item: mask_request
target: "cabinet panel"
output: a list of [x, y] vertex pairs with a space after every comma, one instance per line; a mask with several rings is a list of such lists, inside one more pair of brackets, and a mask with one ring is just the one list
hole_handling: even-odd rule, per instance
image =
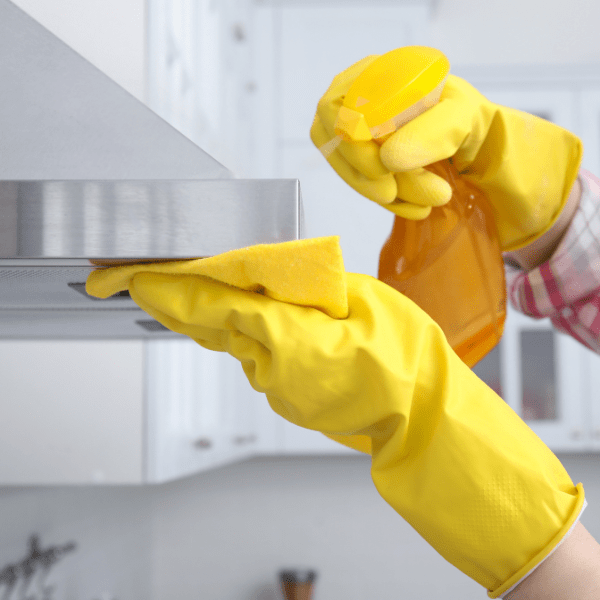
[[600, 452], [600, 356], [590, 351], [587, 355], [585, 363], [588, 372], [589, 390], [589, 404], [586, 405], [587, 409], [585, 416], [585, 422], [587, 425], [587, 435], [590, 440], [589, 448]]
[[230, 404], [236, 402], [235, 385], [232, 381], [231, 358], [223, 353], [206, 350], [191, 340], [166, 340], [146, 343], [146, 348], [147, 448], [147, 481], [155, 483], [186, 476], [210, 468], [229, 463], [243, 455], [250, 453], [252, 443], [240, 444], [235, 441], [236, 436], [250, 436], [252, 425], [248, 409], [244, 412], [250, 422], [244, 423], [242, 429], [236, 419], [236, 407]]
[[322, 455], [327, 454], [356, 455], [361, 454], [354, 450], [331, 440], [320, 432], [304, 429], [288, 422], [285, 422], [284, 437], [284, 444], [283, 449], [286, 454], [309, 455], [320, 454]]
[[583, 90], [580, 94], [579, 108], [580, 112], [580, 121], [581, 125], [578, 133], [583, 141], [584, 149], [584, 155], [582, 161], [582, 166], [594, 174], [600, 177], [600, 88], [591, 88]]
[[222, 429], [227, 438], [232, 459], [239, 457], [244, 457], [256, 452], [259, 446], [259, 433], [257, 429], [257, 404], [268, 402], [265, 396], [254, 391], [251, 387], [245, 375], [240, 362], [229, 354], [219, 353], [221, 390], [219, 401], [222, 405]]
[[[554, 331], [548, 319], [535, 320], [515, 311], [510, 306], [501, 347], [503, 362], [503, 397], [541, 439], [554, 451], [579, 451], [589, 447], [584, 426], [587, 393], [585, 349], [577, 342], [568, 336]], [[544, 342], [549, 345], [544, 348], [537, 348], [533, 345]]]
[[2, 418], [0, 422], [0, 484], [101, 484], [140, 483], [143, 476], [143, 425], [141, 417], [143, 402], [143, 342], [85, 341], [20, 341], [0, 342], [0, 369]]

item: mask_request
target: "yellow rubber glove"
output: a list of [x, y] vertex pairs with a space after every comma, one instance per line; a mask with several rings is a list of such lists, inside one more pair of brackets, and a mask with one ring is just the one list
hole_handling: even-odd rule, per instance
[[[244, 286], [257, 288], [261, 293], [243, 290], [202, 275], [202, 261], [116, 268], [91, 273], [86, 291], [103, 298], [126, 288], [139, 306], [170, 329], [190, 337], [206, 348], [228, 352], [239, 360], [253, 389], [265, 393], [271, 407], [290, 422], [328, 435], [353, 447], [365, 448], [372, 453], [372, 478], [380, 494], [444, 558], [487, 589], [489, 598], [496, 598], [522, 579], [553, 550], [578, 519], [585, 502], [582, 484], [575, 486], [557, 458], [505, 402], [471, 372], [450, 348], [440, 328], [409, 299], [373, 277], [344, 272], [340, 262], [331, 261], [321, 269], [311, 258], [305, 263], [300, 242], [270, 246], [230, 261], [222, 254], [221, 264], [229, 283], [238, 277]], [[309, 281], [313, 269], [320, 281], [311, 287], [322, 294], [322, 300], [311, 298], [305, 307], [291, 297], [295, 275]], [[264, 285], [262, 268], [266, 263], [286, 273], [287, 292], [282, 293], [274, 276]], [[255, 268], [259, 268], [261, 281], [252, 281]], [[280, 261], [281, 246], [288, 260]]]
[[[380, 148], [375, 141], [355, 143], [351, 161], [346, 146], [353, 144], [344, 142], [328, 156], [328, 161], [345, 181], [362, 194], [403, 217], [419, 219], [428, 216], [427, 205], [436, 206], [449, 200], [451, 192], [447, 183], [423, 168], [440, 160], [451, 158], [460, 173], [485, 193], [492, 205], [503, 251], [516, 250], [534, 241], [552, 227], [564, 206], [577, 175], [583, 152], [581, 141], [572, 133], [541, 118], [490, 102], [472, 86], [461, 78], [449, 74], [439, 103], [403, 126], [388, 138]], [[335, 119], [345, 93], [361, 71], [377, 57], [368, 57], [368, 62], [359, 63], [336, 77], [337, 85], [330, 88], [319, 103], [311, 134], [312, 142], [327, 153], [327, 142], [334, 138]], [[388, 181], [392, 172], [395, 176], [398, 198], [415, 205], [415, 212], [412, 216], [402, 202], [390, 200], [389, 194], [363, 193], [390, 187]], [[368, 186], [363, 181], [364, 177], [372, 180]], [[350, 177], [347, 162], [353, 166]]]
[[[384, 206], [399, 216], [406, 216], [403, 211], [407, 210], [409, 215], [414, 213], [414, 206], [397, 200], [397, 184], [394, 176], [382, 163], [379, 156], [380, 148], [373, 142], [352, 142], [341, 141], [332, 152], [324, 151], [328, 162], [343, 179], [360, 194]], [[365, 58], [334, 78], [332, 84], [319, 102], [317, 112], [311, 130], [311, 139], [318, 148], [327, 148], [336, 137], [334, 125], [345, 95], [354, 79], [378, 56], [374, 55]]]

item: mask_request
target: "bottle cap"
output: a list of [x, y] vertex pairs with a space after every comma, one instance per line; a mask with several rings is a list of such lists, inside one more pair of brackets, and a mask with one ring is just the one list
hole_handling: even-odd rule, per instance
[[355, 80], [346, 94], [335, 123], [335, 134], [347, 141], [367, 141], [388, 135], [438, 102], [450, 68], [449, 62], [443, 53], [436, 49], [423, 46], [405, 46], [382, 55], [372, 62]]

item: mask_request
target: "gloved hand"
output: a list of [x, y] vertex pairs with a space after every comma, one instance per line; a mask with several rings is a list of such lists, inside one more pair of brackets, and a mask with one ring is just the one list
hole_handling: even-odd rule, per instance
[[[139, 307], [169, 328], [190, 337], [205, 348], [227, 352], [239, 360], [253, 389], [265, 393], [272, 410], [296, 425], [321, 432], [372, 455], [372, 478], [382, 497], [448, 561], [489, 590], [488, 597], [495, 598], [521, 580], [554, 549], [580, 515], [585, 500], [582, 484], [575, 486], [560, 462], [505, 402], [471, 372], [450, 348], [441, 329], [409, 299], [375, 278], [331, 268], [320, 271], [316, 287], [327, 299], [328, 311], [315, 297], [303, 302], [274, 299], [271, 287], [262, 285], [258, 294], [192, 272], [191, 267], [178, 263], [99, 270], [88, 279], [87, 292], [104, 298], [126, 287]], [[275, 246], [267, 256], [293, 279], [294, 271], [310, 281], [310, 271], [297, 250], [293, 264], [277, 261]], [[342, 299], [327, 290], [340, 290], [340, 283], [347, 291]], [[245, 278], [250, 269], [235, 269]], [[197, 273], [202, 273], [202, 261], [197, 261]]]
[[[450, 157], [459, 172], [485, 193], [492, 205], [503, 251], [516, 250], [534, 241], [552, 227], [564, 206], [577, 175], [583, 152], [580, 140], [570, 132], [541, 118], [492, 103], [465, 81], [449, 74], [439, 103], [403, 126], [386, 140], [381, 147], [374, 141], [360, 142], [342, 142], [326, 159], [343, 179], [358, 192], [402, 217], [417, 219], [428, 217], [430, 206], [442, 205], [450, 199], [451, 191], [447, 183], [423, 167]], [[377, 56], [370, 56], [338, 75], [319, 103], [310, 138], [318, 148], [325, 148], [335, 136], [334, 125], [345, 94], [355, 79]]]

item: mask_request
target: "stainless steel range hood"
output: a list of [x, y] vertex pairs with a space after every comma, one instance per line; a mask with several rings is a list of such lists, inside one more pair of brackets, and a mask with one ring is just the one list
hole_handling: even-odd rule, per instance
[[83, 285], [96, 261], [167, 260], [208, 256], [248, 245], [286, 241], [301, 238], [302, 208], [298, 180], [238, 180], [225, 168], [8, 0], [0, 0], [0, 295], [0, 338], [29, 339], [125, 339], [130, 338], [160, 339], [176, 336], [144, 314], [125, 293], [104, 301], [86, 296]]

